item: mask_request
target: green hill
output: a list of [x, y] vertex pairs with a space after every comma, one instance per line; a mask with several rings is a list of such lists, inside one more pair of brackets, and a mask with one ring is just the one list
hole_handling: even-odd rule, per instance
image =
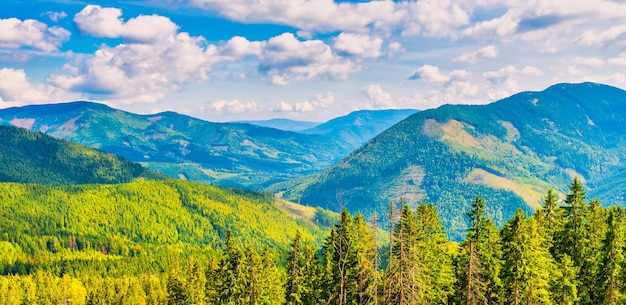
[[126, 160], [114, 155], [66, 141], [61, 141], [37, 132], [33, 132], [20, 128], [5, 126], [0, 126], [0, 165], [0, 182], [27, 182], [45, 184], [75, 184], [98, 183], [118, 183], [127, 182], [141, 176], [154, 176], [154, 174], [147, 171], [140, 165]]
[[[140, 274], [165, 269], [173, 262], [172, 258], [190, 255], [202, 260], [210, 259], [220, 248], [228, 231], [241, 243], [260, 249], [285, 250], [298, 231], [309, 240], [319, 243], [324, 234], [323, 230], [335, 221], [336, 215], [320, 209], [305, 207], [275, 199], [271, 194], [222, 188], [198, 183], [169, 179], [145, 169], [141, 166], [116, 156], [42, 134], [15, 127], [0, 126], [0, 140], [3, 144], [0, 156], [3, 165], [0, 171], [0, 273], [29, 273], [35, 270], [45, 270], [58, 274], [70, 272], [103, 274]], [[65, 270], [70, 264], [74, 271]]]
[[403, 200], [412, 204], [422, 201], [429, 201], [435, 203], [452, 239], [459, 240], [467, 223], [465, 213], [476, 194], [485, 197], [489, 207], [488, 214], [501, 224], [504, 220], [510, 218], [518, 207], [528, 210], [537, 207], [547, 188], [554, 185], [567, 185], [575, 175], [584, 180], [592, 197], [597, 197], [607, 204], [622, 204], [626, 196], [626, 131], [623, 127], [626, 120], [626, 92], [610, 86], [589, 83], [555, 85], [541, 92], [523, 92], [489, 105], [479, 106], [446, 106], [417, 113], [384, 132], [331, 168], [287, 189], [283, 196], [294, 201], [332, 208], [339, 190], [348, 209], [369, 213], [386, 211], [389, 201]]
[[0, 124], [19, 126], [116, 154], [173, 177], [224, 186], [260, 189], [268, 185], [317, 172], [331, 165], [350, 152], [350, 147], [335, 140], [319, 135], [306, 135], [246, 124], [230, 123], [213, 123], [171, 112], [149, 115], [139, 115], [118, 110], [100, 104], [85, 102], [76, 102], [63, 104], [37, 105], [0, 110]]

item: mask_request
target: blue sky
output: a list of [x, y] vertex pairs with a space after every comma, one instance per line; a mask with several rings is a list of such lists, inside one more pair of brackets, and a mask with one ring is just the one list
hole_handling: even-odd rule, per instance
[[4, 0], [0, 5], [0, 107], [82, 100], [98, 101], [128, 111], [147, 113], [171, 110], [214, 121], [284, 118], [322, 122], [355, 110], [401, 108], [427, 109], [446, 104], [485, 104], [525, 90], [541, 90], [555, 83], [593, 81], [626, 89], [626, 3], [608, 0], [532, 1], [502, 0], [337, 1], [329, 0], [157, 0], [97, 1], [64, 0], [51, 1]]

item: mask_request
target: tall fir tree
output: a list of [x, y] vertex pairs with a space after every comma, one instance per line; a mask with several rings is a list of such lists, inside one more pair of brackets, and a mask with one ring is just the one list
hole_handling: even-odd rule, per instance
[[304, 274], [305, 261], [304, 261], [301, 236], [300, 232], [298, 231], [290, 248], [287, 259], [286, 272], [287, 272], [286, 295], [285, 294], [286, 304], [295, 305], [303, 304], [303, 294], [305, 293], [304, 280]]
[[518, 209], [514, 217], [506, 222], [501, 232], [502, 250], [504, 264], [502, 270], [502, 276], [503, 284], [506, 290], [507, 304], [518, 305], [524, 302], [526, 287], [529, 281], [528, 276], [528, 266], [531, 262], [528, 261], [528, 247], [529, 238], [525, 223], [525, 216], [522, 210]]
[[612, 207], [608, 211], [606, 237], [603, 242], [602, 249], [603, 258], [600, 275], [598, 279], [601, 286], [600, 293], [602, 300], [602, 304], [609, 305], [623, 304], [626, 301], [623, 294], [624, 282], [624, 248], [626, 245], [624, 241], [625, 236], [624, 231], [624, 212], [621, 208]]

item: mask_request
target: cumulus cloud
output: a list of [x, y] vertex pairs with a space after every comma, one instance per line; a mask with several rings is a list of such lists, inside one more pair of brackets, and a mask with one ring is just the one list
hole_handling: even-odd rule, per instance
[[520, 91], [520, 84], [533, 79], [543, 74], [543, 71], [533, 66], [527, 66], [520, 68], [510, 65], [496, 70], [478, 71], [455, 70], [448, 72], [443, 72], [436, 66], [425, 65], [416, 70], [418, 77], [414, 79], [419, 81], [422, 89], [410, 98], [419, 102], [421, 106], [434, 107], [444, 104], [485, 104], [511, 95]]
[[331, 48], [321, 40], [312, 40], [300, 41], [292, 33], [285, 33], [268, 40], [259, 59], [260, 63], [258, 69], [261, 74], [269, 76], [273, 84], [284, 85], [293, 80], [297, 80], [302, 79], [309, 80], [326, 78], [331, 79], [345, 79], [348, 74], [359, 71], [358, 65], [352, 61], [333, 53]]
[[188, 83], [206, 80], [213, 64], [220, 60], [216, 46], [207, 45], [204, 38], [191, 36], [187, 33], [176, 33], [177, 26], [168, 19], [160, 16], [140, 16], [125, 22], [118, 18], [122, 13], [119, 9], [89, 5], [79, 12], [74, 18], [78, 26], [83, 32], [100, 37], [122, 37], [128, 41], [113, 47], [103, 45], [90, 57], [77, 56], [73, 65], [66, 65], [66, 73], [53, 74], [48, 79], [49, 84], [68, 91], [87, 93], [90, 98], [113, 100], [121, 102], [154, 102], [162, 99], [168, 90], [178, 90]]
[[66, 12], [63, 11], [61, 12], [48, 11], [42, 14], [43, 15], [48, 16], [49, 19], [54, 22], [58, 22], [58, 21], [67, 17], [68, 16]]
[[484, 47], [476, 51], [468, 52], [464, 53], [461, 55], [453, 59], [454, 62], [475, 63], [482, 60], [487, 59], [492, 59], [498, 57], [499, 51], [497, 47], [493, 45], [489, 45], [491, 46]]
[[625, 66], [626, 66], [626, 52], [622, 52], [624, 53], [620, 53], [619, 56], [608, 59], [608, 63], [612, 65]]
[[281, 101], [277, 104], [271, 107], [270, 106], [270, 110], [276, 112], [310, 112], [318, 110], [327, 108], [333, 105], [335, 101], [334, 93], [330, 92], [325, 93], [327, 94], [318, 94], [312, 98], [306, 101], [291, 103], [285, 101]]
[[291, 1], [279, 0], [253, 1], [245, 0], [189, 0], [192, 5], [215, 11], [226, 17], [236, 21], [248, 23], [278, 23], [293, 26], [306, 32], [327, 32], [340, 30], [353, 31], [362, 31], [369, 26], [381, 26], [400, 22], [404, 16], [404, 11], [398, 11], [393, 1], [373, 1], [358, 3], [336, 3], [331, 0], [295, 0]]
[[625, 37], [626, 39], [626, 25], [617, 25], [619, 26], [614, 26], [606, 30], [602, 31], [589, 30], [584, 32], [577, 40], [586, 45], [593, 46], [598, 46], [602, 47], [618, 43], [623, 43]]
[[462, 78], [466, 76], [468, 72], [464, 70], [455, 70], [447, 74], [442, 73], [439, 68], [439, 67], [431, 65], [425, 65], [415, 70], [408, 78], [413, 80], [418, 79], [431, 83], [446, 83], [458, 78]]
[[256, 101], [243, 102], [236, 99], [231, 100], [221, 100], [214, 102], [210, 104], [210, 109], [211, 109], [221, 114], [236, 114], [256, 111], [258, 108]]
[[344, 54], [366, 58], [375, 58], [381, 56], [381, 49], [383, 41], [380, 37], [370, 37], [369, 35], [365, 35], [348, 33], [340, 33], [334, 40], [334, 49]]
[[421, 35], [426, 37], [447, 38], [458, 38], [458, 29], [463, 26], [470, 24], [471, 11], [467, 8], [463, 7], [461, 2], [448, 0], [421, 0], [416, 2], [409, 2], [404, 4], [399, 4], [398, 9], [407, 11], [410, 18], [406, 20], [407, 24], [402, 34], [408, 36], [412, 36]]
[[96, 5], [88, 5], [75, 15], [74, 21], [79, 29], [85, 34], [91, 35], [99, 37], [116, 38], [121, 37], [130, 41], [147, 42], [159, 41], [174, 35], [178, 29], [177, 25], [173, 23], [170, 19], [162, 16], [154, 15], [147, 16], [143, 15], [133, 18], [125, 22], [121, 19], [122, 11], [117, 8], [106, 8]]
[[32, 103], [56, 102], [68, 97], [69, 95], [62, 91], [51, 86], [45, 85], [33, 85], [28, 79], [24, 70], [20, 69], [2, 68], [0, 71], [0, 107], [4, 108], [5, 107], [22, 105]]
[[362, 92], [368, 99], [372, 105], [374, 109], [385, 109], [393, 107], [393, 101], [391, 95], [383, 90], [379, 84], [369, 84]]
[[71, 35], [69, 31], [58, 26], [50, 27], [43, 23], [32, 19], [28, 19], [23, 21], [16, 18], [10, 18], [8, 19], [0, 19], [0, 48], [6, 48], [17, 49], [23, 47], [29, 47], [41, 50], [47, 52], [57, 51], [62, 44], [69, 39]]

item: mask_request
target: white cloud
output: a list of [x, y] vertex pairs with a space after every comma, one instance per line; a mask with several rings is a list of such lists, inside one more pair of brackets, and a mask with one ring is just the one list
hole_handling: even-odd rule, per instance
[[475, 63], [482, 60], [487, 59], [492, 59], [498, 57], [499, 51], [497, 47], [493, 45], [489, 45], [491, 46], [484, 47], [476, 51], [468, 52], [464, 53], [458, 57], [453, 59], [454, 62]]
[[410, 98], [423, 107], [436, 107], [443, 104], [486, 104], [511, 95], [520, 91], [520, 84], [528, 82], [544, 74], [541, 70], [532, 66], [528, 66], [520, 68], [510, 65], [497, 70], [477, 71], [455, 70], [448, 72], [443, 72], [436, 66], [425, 65], [416, 71], [417, 77], [413, 79], [419, 80], [421, 89]]
[[210, 104], [210, 108], [215, 111], [221, 114], [235, 114], [249, 112], [253, 112], [259, 109], [255, 101], [243, 102], [236, 99], [233, 100], [221, 100]]
[[5, 108], [3, 107], [15, 106], [33, 103], [57, 102], [69, 97], [71, 96], [54, 87], [46, 85], [35, 85], [31, 84], [26, 75], [25, 71], [21, 69], [2, 68], [0, 71], [0, 107]]
[[622, 66], [626, 66], [626, 52], [622, 52], [624, 53], [620, 53], [619, 56], [608, 59], [607, 63], [614, 65]]
[[465, 76], [467, 72], [463, 70], [455, 70], [448, 74], [441, 73], [439, 67], [431, 65], [425, 65], [415, 70], [409, 77], [409, 79], [420, 79], [430, 83], [444, 83], [449, 82], [456, 78]]
[[333, 53], [330, 47], [322, 41], [318, 40], [312, 40], [300, 41], [292, 33], [285, 33], [267, 40], [260, 58], [260, 62], [258, 70], [261, 74], [269, 76], [273, 84], [284, 85], [293, 80], [312, 80], [325, 78], [334, 79], [344, 79], [350, 74], [360, 70], [360, 68], [353, 62], [338, 55]]
[[220, 47], [219, 53], [223, 56], [233, 59], [237, 59], [242, 58], [249, 55], [254, 55], [258, 56], [261, 54], [266, 43], [261, 41], [256, 41], [252, 42], [243, 37], [239, 36], [233, 37]]
[[56, 22], [67, 17], [68, 16], [66, 12], [63, 11], [61, 12], [48, 11], [41, 15], [43, 15], [48, 16], [51, 21]]
[[190, 0], [191, 4], [209, 10], [213, 10], [230, 19], [241, 22], [250, 23], [276, 23], [288, 25], [303, 30], [302, 35], [313, 32], [348, 31], [362, 31], [369, 26], [384, 26], [388, 24], [398, 23], [403, 17], [404, 12], [398, 11], [393, 1], [374, 1], [359, 3], [336, 3], [331, 0], [270, 0], [260, 1], [238, 0]]
[[509, 12], [499, 17], [488, 20], [478, 22], [467, 28], [463, 29], [462, 34], [467, 37], [486, 38], [502, 37], [512, 35], [516, 32], [520, 18], [521, 17], [515, 16]]
[[405, 21], [407, 25], [402, 35], [411, 36], [421, 35], [426, 37], [449, 38], [458, 38], [458, 28], [470, 24], [471, 11], [469, 9], [462, 7], [462, 3], [458, 1], [444, 0], [421, 0], [416, 2], [407, 2], [403, 8], [402, 3], [398, 5], [398, 9], [402, 9], [406, 8], [410, 17]]
[[328, 108], [335, 103], [335, 98], [333, 92], [328, 92], [325, 94], [317, 94], [312, 98], [306, 101], [291, 103], [285, 101], [281, 101], [277, 104], [271, 107], [270, 106], [270, 110], [276, 112], [311, 112], [322, 109]]
[[76, 56], [74, 65], [66, 65], [66, 74], [52, 74], [48, 79], [49, 83], [65, 90], [86, 93], [91, 98], [99, 100], [113, 100], [124, 103], [137, 102], [155, 102], [164, 98], [165, 94], [171, 90], [178, 90], [188, 83], [207, 80], [212, 66], [225, 58], [219, 57], [217, 46], [207, 45], [204, 38], [191, 36], [187, 33], [176, 33], [177, 26], [165, 17], [155, 16], [140, 16], [125, 22], [118, 18], [121, 14], [121, 10], [90, 5], [77, 14], [74, 19], [82, 30], [89, 34], [104, 37], [123, 37], [129, 41], [113, 47], [103, 45], [90, 57]]
[[391, 95], [383, 90], [379, 84], [369, 84], [362, 92], [368, 99], [372, 105], [373, 109], [385, 109], [393, 107], [394, 105]]
[[586, 45], [603, 47], [604, 46], [618, 43], [623, 44], [623, 42], [626, 37], [626, 25], [617, 25], [619, 26], [614, 26], [606, 30], [602, 31], [589, 30], [584, 32], [579, 38], [580, 42]]
[[97, 5], [88, 5], [75, 15], [74, 20], [77, 26], [83, 33], [99, 37], [103, 37], [114, 38], [121, 37], [131, 41], [144, 42], [150, 42], [159, 41], [175, 35], [178, 28], [170, 19], [162, 16], [154, 15], [149, 16], [143, 15], [133, 18], [125, 22], [121, 19], [122, 11], [117, 8], [104, 8]]
[[60, 27], [49, 27], [45, 24], [32, 19], [22, 21], [15, 18], [0, 19], [0, 48], [6, 48], [17, 49], [23, 47], [32, 47], [47, 52], [57, 51], [62, 44], [70, 38], [70, 32]]
[[340, 33], [334, 40], [334, 49], [342, 53], [367, 58], [376, 58], [381, 56], [381, 49], [383, 41], [380, 37], [370, 37], [369, 35], [365, 35], [348, 33]]

